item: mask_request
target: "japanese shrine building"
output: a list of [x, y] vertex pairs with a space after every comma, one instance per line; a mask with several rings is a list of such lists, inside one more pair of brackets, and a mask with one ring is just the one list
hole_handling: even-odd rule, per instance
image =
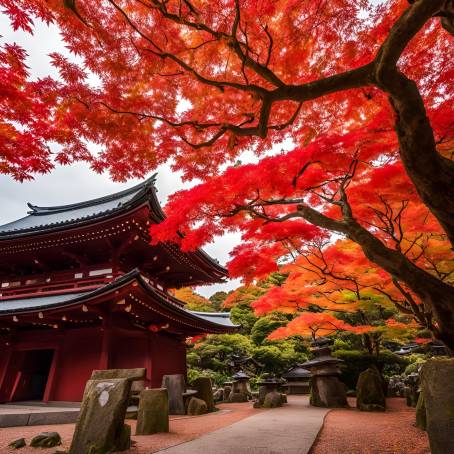
[[227, 313], [202, 313], [185, 310], [184, 303], [173, 297], [169, 289], [204, 284], [222, 282], [226, 271], [200, 249], [186, 254], [173, 244], [150, 245], [149, 224], [163, 221], [164, 215], [157, 200], [153, 177], [137, 186], [109, 196], [66, 206], [42, 207], [30, 205], [28, 216], [0, 227], [0, 402], [35, 400], [76, 402], [81, 400], [85, 383], [94, 369], [147, 367], [147, 386], [160, 387], [163, 374], [186, 373], [186, 337], [204, 333], [228, 333], [236, 330]]

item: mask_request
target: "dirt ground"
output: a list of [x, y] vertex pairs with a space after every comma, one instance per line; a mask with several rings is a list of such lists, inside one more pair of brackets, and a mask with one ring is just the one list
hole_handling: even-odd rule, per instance
[[404, 399], [398, 398], [387, 399], [387, 411], [382, 413], [370, 413], [357, 411], [354, 407], [355, 403], [354, 398], [348, 401], [353, 408], [332, 410], [326, 417], [323, 428], [318, 437], [312, 449], [310, 454], [417, 454], [430, 454], [428, 438], [426, 433], [415, 426], [415, 410], [406, 406]]
[[[253, 409], [251, 403], [243, 403], [235, 404], [218, 404], [220, 411], [213, 413], [196, 417], [176, 416], [170, 418], [170, 432], [148, 436], [132, 436], [135, 445], [129, 450], [122, 454], [148, 454], [195, 439], [202, 435], [232, 424], [242, 419], [264, 410]], [[74, 424], [65, 424], [63, 425], [0, 428], [0, 453], [41, 454], [53, 454], [57, 450], [68, 450], [74, 429]], [[28, 444], [31, 438], [43, 431], [56, 431], [62, 436], [62, 445], [57, 448], [41, 449], [32, 448], [27, 446], [19, 450], [14, 450], [7, 446], [12, 441], [24, 437]], [[128, 420], [125, 422], [132, 426], [132, 433], [135, 433], [135, 421]]]

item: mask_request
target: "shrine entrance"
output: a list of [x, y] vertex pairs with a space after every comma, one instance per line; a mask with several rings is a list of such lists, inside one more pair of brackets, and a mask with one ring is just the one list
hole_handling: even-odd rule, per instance
[[9, 389], [5, 389], [7, 397], [7, 401], [13, 402], [24, 401], [43, 400], [54, 354], [54, 349], [41, 349], [39, 350], [24, 350], [14, 352], [10, 363], [10, 367], [4, 385]]

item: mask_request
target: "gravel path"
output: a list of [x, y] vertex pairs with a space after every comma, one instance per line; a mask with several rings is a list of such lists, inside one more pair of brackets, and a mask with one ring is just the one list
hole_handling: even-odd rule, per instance
[[307, 454], [314, 442], [321, 428], [328, 409], [311, 407], [307, 396], [288, 396], [288, 404], [282, 407], [262, 412], [229, 426], [203, 436], [190, 442], [164, 450], [161, 454], [301, 454]]
[[430, 454], [429, 444], [426, 432], [414, 427], [415, 415], [415, 410], [406, 406], [404, 399], [395, 398], [387, 400], [388, 410], [383, 413], [374, 413], [360, 412], [354, 409], [355, 403], [354, 399], [348, 400], [353, 409], [334, 409], [326, 416], [323, 428], [310, 454], [399, 454]]
[[[148, 454], [195, 439], [205, 434], [219, 429], [266, 410], [253, 409], [251, 403], [241, 403], [237, 404], [224, 404], [218, 405], [220, 411], [206, 415], [195, 417], [176, 416], [170, 418], [170, 433], [157, 434], [150, 436], [133, 436], [132, 439], [137, 443], [134, 447], [121, 454]], [[26, 447], [16, 451], [7, 447], [12, 440], [24, 437], [28, 444], [32, 437], [43, 431], [56, 431], [61, 435], [63, 443], [58, 449], [65, 450], [69, 448], [75, 424], [65, 424], [61, 425], [14, 427], [0, 429], [0, 454], [16, 453], [25, 454], [54, 454], [57, 448], [41, 449]], [[126, 422], [132, 426], [132, 433], [135, 433], [135, 421], [127, 420]]]

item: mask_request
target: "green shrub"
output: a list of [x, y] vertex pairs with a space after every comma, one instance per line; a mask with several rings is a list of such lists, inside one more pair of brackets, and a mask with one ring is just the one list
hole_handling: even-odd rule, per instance
[[193, 383], [197, 378], [202, 377], [210, 377], [215, 385], [219, 387], [223, 385], [224, 382], [230, 380], [230, 376], [208, 369], [188, 368], [187, 373], [187, 380], [189, 385]]
[[338, 350], [333, 352], [333, 356], [343, 360], [344, 362], [340, 364], [341, 373], [341, 379], [347, 386], [349, 390], [354, 390], [360, 373], [368, 368], [375, 365], [385, 377], [402, 373], [408, 364], [408, 360], [393, 353], [385, 350], [380, 353], [378, 357], [363, 351], [355, 350]]
[[407, 358], [410, 363], [405, 369], [405, 374], [408, 375], [412, 373], [417, 372], [420, 366], [425, 363], [427, 359], [426, 355], [422, 354], [415, 354], [409, 355]]

